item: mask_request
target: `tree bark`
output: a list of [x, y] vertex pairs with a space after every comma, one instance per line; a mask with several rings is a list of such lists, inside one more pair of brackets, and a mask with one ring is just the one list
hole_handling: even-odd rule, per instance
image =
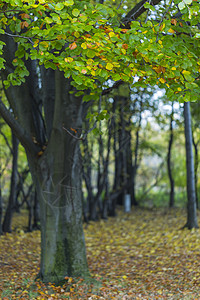
[[[63, 280], [66, 276], [77, 277], [75, 276], [88, 277], [89, 273], [87, 264], [82, 219], [81, 186], [81, 168], [79, 158], [79, 141], [71, 135], [64, 131], [63, 127], [67, 128], [70, 132], [70, 128], [80, 129], [82, 124], [81, 111], [82, 107], [81, 98], [75, 97], [69, 93], [72, 89], [70, 78], [66, 80], [61, 72], [56, 71], [55, 82], [55, 90], [53, 119], [49, 116], [52, 121], [43, 120], [42, 105], [47, 105], [47, 101], [38, 95], [37, 82], [34, 83], [35, 89], [32, 88], [33, 80], [38, 80], [35, 74], [35, 63], [26, 65], [29, 71], [32, 76], [24, 83], [20, 87], [16, 86], [11, 86], [6, 90], [6, 94], [15, 116], [7, 110], [4, 104], [0, 101], [0, 112], [5, 121], [9, 124], [25, 148], [33, 180], [35, 185], [40, 206], [41, 232], [41, 264], [39, 276], [44, 282], [51, 282], [58, 283]], [[5, 57], [6, 61], [12, 65], [13, 56], [16, 49], [14, 44], [6, 43], [7, 51]], [[46, 125], [48, 122], [48, 134], [46, 134]], [[6, 78], [6, 71], [2, 76]], [[44, 117], [48, 118], [47, 112]]]
[[170, 184], [170, 193], [169, 206], [170, 208], [174, 207], [174, 181], [172, 173], [171, 160], [171, 153], [173, 141], [174, 136], [173, 131], [173, 102], [172, 104], [172, 110], [170, 120], [170, 135], [168, 147], [167, 161], [168, 173]]
[[33, 212], [33, 226], [32, 226], [34, 230], [36, 230], [40, 229], [40, 216], [39, 218], [40, 212], [39, 203], [36, 190], [34, 192], [33, 198], [34, 196]]
[[142, 119], [142, 115], [143, 107], [142, 98], [141, 98], [139, 103], [140, 107], [139, 116], [138, 125], [136, 129], [136, 135], [135, 133], [136, 139], [135, 143], [134, 156], [134, 164], [132, 170], [133, 168], [132, 175], [132, 191], [131, 195], [132, 195], [131, 199], [132, 201], [132, 205], [137, 206], [138, 204], [138, 202], [136, 198], [136, 180], [137, 172], [139, 164], [138, 154], [139, 150], [140, 134]]
[[13, 157], [12, 164], [12, 171], [10, 185], [10, 193], [7, 207], [3, 223], [2, 228], [3, 232], [11, 232], [12, 230], [11, 226], [12, 224], [12, 219], [13, 213], [15, 209], [15, 205], [17, 189], [17, 184], [18, 168], [17, 164], [18, 160], [18, 148], [19, 142], [13, 131], [12, 132], [12, 153]]
[[191, 120], [190, 107], [190, 103], [185, 101], [184, 106], [184, 112], [185, 134], [186, 156], [187, 178], [187, 196], [188, 200], [187, 209], [187, 222], [185, 226], [189, 229], [196, 228], [198, 228], [197, 218], [196, 205], [195, 184], [194, 167], [193, 153], [192, 142], [192, 133]]
[[198, 171], [199, 161], [198, 146], [198, 142], [195, 142], [194, 135], [193, 138], [193, 144], [194, 148], [195, 152], [194, 150], [195, 155], [194, 160], [194, 164], [195, 180], [195, 186], [196, 198], [196, 202], [197, 208], [199, 208], [198, 199]]
[[0, 175], [0, 236], [2, 233], [2, 220], [3, 212], [2, 199], [1, 184], [1, 173]]
[[29, 160], [36, 184], [37, 195], [40, 203], [41, 233], [41, 265], [39, 277], [45, 282], [59, 282], [63, 280], [65, 276], [77, 277], [80, 276], [85, 277], [89, 276], [88, 268], [86, 258], [84, 235], [82, 225], [81, 177], [81, 171], [79, 149], [79, 141], [64, 131], [63, 126], [68, 129], [73, 128], [80, 128], [82, 123], [81, 116], [81, 98], [75, 98], [69, 94], [70, 86], [69, 81], [65, 79], [62, 73], [56, 71], [56, 89], [54, 118], [51, 136], [46, 150], [42, 156], [35, 161], [29, 156]]

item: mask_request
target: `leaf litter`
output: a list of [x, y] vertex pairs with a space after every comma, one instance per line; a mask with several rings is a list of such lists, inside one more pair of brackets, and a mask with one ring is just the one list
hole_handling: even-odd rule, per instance
[[168, 209], [147, 210], [136, 208], [129, 214], [119, 211], [117, 217], [84, 224], [85, 236], [89, 268], [93, 279], [87, 282], [80, 278], [74, 279], [66, 276], [66, 283], [60, 287], [50, 283], [45, 286], [42, 282], [34, 280], [39, 270], [40, 250], [40, 232], [36, 231], [26, 234], [24, 224], [27, 224], [27, 216], [15, 216], [13, 224], [14, 230], [12, 234], [6, 234], [0, 237], [0, 287], [1, 299], [46, 299], [50, 300], [57, 299], [132, 299], [200, 299], [200, 229], [179, 229], [186, 223], [186, 212], [182, 209], [166, 210]]

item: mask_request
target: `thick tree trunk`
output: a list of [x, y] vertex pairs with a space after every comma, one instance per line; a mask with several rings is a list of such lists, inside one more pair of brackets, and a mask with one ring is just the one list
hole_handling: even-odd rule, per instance
[[187, 176], [187, 196], [188, 200], [187, 211], [187, 222], [185, 226], [189, 229], [196, 228], [198, 228], [197, 218], [196, 205], [195, 185], [194, 166], [192, 140], [191, 114], [190, 113], [190, 103], [185, 101], [184, 106], [184, 112], [185, 132], [185, 137], [186, 143], [185, 141], [186, 149], [186, 156]]
[[174, 181], [172, 173], [171, 162], [171, 153], [173, 141], [174, 136], [173, 131], [173, 102], [172, 105], [172, 109], [170, 121], [170, 135], [168, 147], [167, 161], [168, 173], [170, 184], [170, 192], [169, 207], [174, 207]]
[[81, 127], [81, 98], [76, 98], [69, 94], [70, 82], [66, 80], [61, 72], [56, 72], [56, 85], [55, 108], [53, 126], [49, 143], [44, 153], [39, 159], [35, 160], [29, 157], [31, 167], [36, 183], [37, 197], [39, 198], [40, 206], [41, 230], [41, 265], [39, 277], [45, 282], [60, 282], [67, 276], [75, 277], [80, 276], [85, 277], [89, 276], [88, 268], [86, 258], [84, 235], [82, 225], [81, 177], [81, 168], [79, 150], [79, 140], [63, 130], [63, 126], [69, 130], [72, 128], [77, 129]]
[[19, 142], [12, 130], [12, 147], [13, 145], [12, 152], [13, 156], [12, 165], [12, 171], [10, 185], [10, 193], [7, 207], [3, 223], [2, 228], [4, 233], [5, 232], [10, 232], [13, 230], [11, 229], [12, 219], [13, 213], [15, 209], [15, 205], [17, 189], [17, 183], [18, 169], [17, 165], [18, 157], [18, 148]]
[[[41, 217], [41, 259], [40, 278], [45, 282], [54, 282], [58, 283], [63, 280], [67, 276], [76, 277], [80, 276], [84, 277], [89, 275], [86, 258], [84, 237], [82, 225], [82, 216], [81, 189], [79, 177], [79, 163], [77, 155], [77, 148], [72, 145], [70, 150], [74, 157], [73, 162], [68, 161], [68, 157], [64, 158], [64, 149], [57, 149], [53, 148], [57, 153], [53, 151], [44, 155], [40, 160], [38, 164], [37, 177], [37, 195], [39, 196]], [[57, 161], [60, 155], [61, 162]]]
[[[36, 104], [35, 96], [28, 92], [30, 80], [19, 87], [10, 87], [7, 91], [7, 95], [10, 103], [15, 106], [15, 113], [18, 118], [17, 122], [1, 101], [0, 108], [2, 115], [6, 121], [15, 131], [26, 150], [31, 173], [34, 181], [40, 206], [41, 234], [41, 264], [39, 276], [44, 282], [49, 282], [60, 283], [66, 276], [77, 277], [75, 276], [88, 277], [89, 273], [87, 264], [82, 219], [81, 184], [81, 165], [79, 159], [79, 143], [78, 136], [73, 137], [74, 133], [70, 128], [79, 130], [82, 124], [81, 111], [82, 105], [80, 97], [75, 97], [68, 92], [73, 89], [69, 80], [64, 78], [64, 74], [56, 70], [55, 87], [54, 116], [48, 131], [49, 137], [48, 141], [44, 141], [45, 133], [44, 123], [41, 117], [38, 130], [34, 130], [38, 114], [42, 117], [40, 106], [31, 105], [33, 100]], [[64, 127], [69, 131], [67, 132], [62, 128]]]

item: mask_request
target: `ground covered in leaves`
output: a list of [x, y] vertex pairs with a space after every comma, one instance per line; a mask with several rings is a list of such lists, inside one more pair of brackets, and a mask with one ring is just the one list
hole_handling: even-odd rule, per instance
[[200, 229], [193, 230], [179, 229], [186, 223], [186, 214], [184, 210], [148, 210], [134, 209], [129, 215], [119, 212], [117, 218], [111, 218], [107, 221], [91, 222], [88, 226], [84, 223], [89, 267], [92, 275], [97, 281], [86, 284], [81, 278], [75, 281], [71, 278], [66, 278], [66, 282], [61, 288], [50, 283], [45, 287], [40, 281], [33, 281], [39, 269], [40, 247], [40, 231], [25, 234], [23, 224], [25, 219], [19, 215], [14, 218], [14, 233], [0, 236], [0, 289], [1, 299], [88, 299], [178, 299], [200, 299]]

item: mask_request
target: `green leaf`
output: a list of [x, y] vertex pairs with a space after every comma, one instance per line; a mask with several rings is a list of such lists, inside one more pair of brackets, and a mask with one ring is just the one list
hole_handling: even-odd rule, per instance
[[185, 3], [189, 5], [190, 4], [192, 3], [192, 0], [184, 0]]
[[14, 0], [14, 3], [19, 6], [22, 6], [22, 1], [20, 0]]
[[64, 2], [63, 2], [65, 6], [71, 6], [75, 3], [74, 2], [73, 0], [68, 0]]
[[48, 24], [51, 24], [53, 21], [51, 18], [47, 17], [43, 20]]
[[78, 17], [80, 13], [80, 11], [76, 8], [72, 10], [72, 15], [76, 17]]
[[64, 3], [62, 2], [60, 2], [55, 5], [55, 10], [62, 10], [64, 7]]
[[178, 6], [180, 10], [183, 10], [185, 7], [185, 3], [183, 1], [179, 3]]
[[151, 5], [147, 2], [144, 4], [144, 7], [153, 11], [155, 11], [155, 7]]
[[121, 76], [118, 74], [113, 74], [112, 77], [114, 81], [117, 81], [121, 79]]

